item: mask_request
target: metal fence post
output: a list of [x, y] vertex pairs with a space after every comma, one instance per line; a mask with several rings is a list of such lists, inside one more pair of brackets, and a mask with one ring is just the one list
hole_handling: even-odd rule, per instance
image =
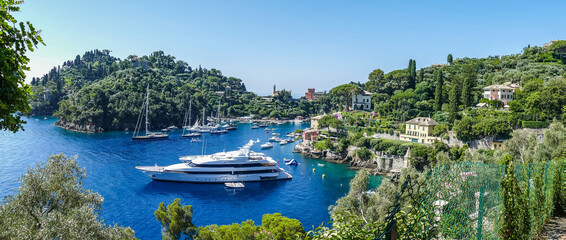
[[481, 240], [482, 234], [482, 228], [483, 222], [482, 224], [483, 212], [484, 193], [484, 185], [486, 184], [482, 184], [481, 189], [480, 187], [479, 202], [478, 212], [477, 231], [477, 239], [480, 240]]

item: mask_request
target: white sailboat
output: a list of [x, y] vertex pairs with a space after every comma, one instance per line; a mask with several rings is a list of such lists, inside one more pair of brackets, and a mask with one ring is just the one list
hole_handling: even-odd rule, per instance
[[[185, 134], [186, 127], [184, 127], [183, 130], [182, 137], [200, 137], [201, 135], [201, 133], [194, 131], [196, 132], [191, 132], [191, 129], [188, 130], [189, 132]], [[191, 120], [192, 106], [192, 97], [190, 100], [190, 104], [188, 114], [189, 118], [188, 119], [188, 124], [187, 121], [187, 115], [185, 115], [185, 123], [182, 125], [190, 124]], [[198, 124], [198, 119], [197, 122]]]
[[[138, 122], [136, 123], [136, 127], [133, 135], [132, 140], [149, 140], [164, 139], [169, 137], [169, 135], [167, 134], [162, 133], [158, 132], [150, 132], [149, 129], [149, 118], [148, 120], [149, 112], [149, 84], [147, 87], [146, 96], [145, 109], [144, 109], [142, 105], [142, 112], [141, 110], [140, 115], [138, 118]], [[145, 130], [144, 135], [141, 135], [141, 122], [142, 114], [145, 110]]]

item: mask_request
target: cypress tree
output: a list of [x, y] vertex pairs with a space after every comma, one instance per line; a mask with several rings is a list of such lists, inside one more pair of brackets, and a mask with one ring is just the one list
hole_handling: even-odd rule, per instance
[[442, 97], [443, 79], [442, 74], [442, 70], [436, 70], [434, 73], [436, 81], [435, 99], [434, 108], [435, 111], [441, 111], [443, 101]]
[[474, 87], [475, 87], [475, 81], [476, 75], [475, 70], [473, 65], [469, 64], [468, 64], [466, 65], [465, 65], [463, 70], [464, 74], [464, 79], [462, 86], [462, 95], [461, 93], [462, 100], [462, 104], [466, 106], [467, 107], [472, 105], [473, 103], [473, 96], [472, 92]]
[[452, 64], [453, 60], [453, 58], [452, 54], [449, 54], [447, 57], [447, 62], [450, 64]]
[[413, 89], [415, 88], [416, 76], [416, 64], [415, 60], [411, 59], [410, 59], [408, 68], [409, 76], [408, 81], [409, 79], [407, 88], [411, 88]]
[[449, 121], [452, 123], [457, 118], [459, 102], [460, 97], [459, 94], [460, 85], [458, 80], [454, 79], [452, 85], [449, 98]]
[[425, 81], [424, 80], [424, 69], [421, 68], [419, 71], [419, 82]]

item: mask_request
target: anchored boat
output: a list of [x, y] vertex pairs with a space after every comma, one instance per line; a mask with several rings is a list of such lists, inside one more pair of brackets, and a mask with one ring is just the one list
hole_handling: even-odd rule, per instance
[[168, 166], [137, 166], [136, 169], [140, 170], [152, 179], [160, 181], [192, 182], [201, 183], [251, 182], [252, 181], [264, 181], [292, 179], [292, 176], [280, 167], [276, 161], [262, 153], [255, 152], [250, 150], [251, 146], [256, 142], [250, 140], [250, 142], [239, 149], [239, 150], [227, 152], [221, 152], [210, 155], [186, 156], [179, 158], [184, 163], [175, 164]]

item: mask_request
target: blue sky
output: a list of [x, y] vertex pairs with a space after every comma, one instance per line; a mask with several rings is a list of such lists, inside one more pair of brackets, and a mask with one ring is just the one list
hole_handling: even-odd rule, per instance
[[194, 66], [220, 69], [224, 75], [241, 78], [249, 90], [262, 94], [268, 94], [273, 87], [291, 89], [294, 96], [302, 96], [309, 86], [321, 90], [328, 90], [335, 86], [352, 81], [365, 82], [372, 69], [380, 68], [386, 72], [407, 67], [410, 58], [417, 60], [417, 68], [445, 62], [449, 52], [455, 57], [482, 57], [520, 53], [527, 44], [539, 46], [554, 39], [566, 39], [566, 21], [563, 15], [566, 1], [444, 1], [268, 1], [252, 0], [166, 1], [100, 0], [96, 1], [28, 0], [21, 7], [21, 12], [14, 14], [19, 21], [29, 21], [41, 31], [46, 45], [29, 54], [31, 59], [28, 79], [41, 76], [54, 66], [92, 49], [111, 49], [114, 56], [123, 59], [131, 54], [144, 55], [160, 50]]

